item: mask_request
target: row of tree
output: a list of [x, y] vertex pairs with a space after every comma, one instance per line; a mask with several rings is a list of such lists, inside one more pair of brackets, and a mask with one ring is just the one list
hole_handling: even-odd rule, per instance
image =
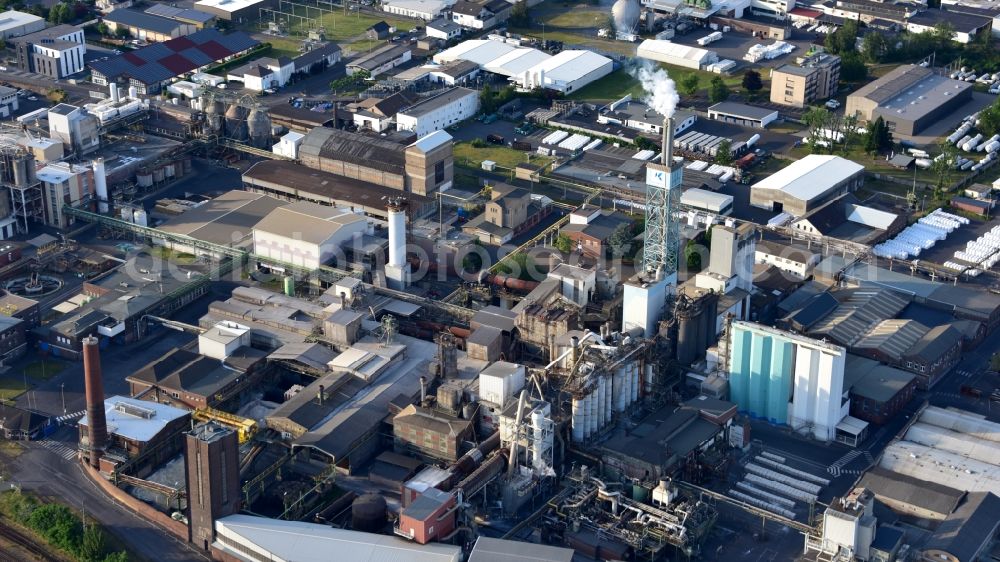
[[807, 143], [812, 153], [834, 153], [840, 151], [846, 154], [859, 139], [863, 142], [864, 152], [873, 155], [886, 152], [892, 148], [893, 141], [891, 132], [883, 119], [879, 117], [871, 122], [861, 131], [857, 115], [844, 115], [833, 113], [822, 107], [812, 107], [803, 114], [802, 120], [808, 127]]
[[52, 503], [42, 504], [30, 496], [16, 491], [5, 492], [3, 499], [4, 513], [31, 529], [46, 540], [52, 546], [68, 554], [81, 562], [128, 562], [128, 555], [125, 551], [113, 552], [107, 542], [107, 538], [103, 530], [95, 524], [86, 525], [65, 505]]

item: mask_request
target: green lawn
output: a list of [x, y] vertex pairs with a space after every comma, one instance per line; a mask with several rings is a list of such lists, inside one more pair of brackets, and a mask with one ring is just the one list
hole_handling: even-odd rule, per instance
[[[453, 152], [455, 163], [460, 166], [479, 169], [483, 160], [491, 160], [505, 168], [512, 168], [527, 161], [526, 153], [508, 147], [498, 146], [489, 146], [480, 148], [474, 147], [470, 141], [455, 143]], [[531, 163], [539, 165], [548, 165], [552, 159], [532, 154]]]
[[65, 367], [64, 363], [54, 360], [39, 360], [27, 365], [24, 370], [26, 375], [31, 378], [38, 380], [48, 380], [61, 372]]
[[[596, 28], [588, 28], [589, 34], [583, 34], [562, 30], [554, 30], [546, 28], [544, 35], [545, 40], [563, 41], [568, 49], [571, 46], [591, 48], [633, 56], [635, 55], [637, 44], [620, 41], [609, 40], [596, 37]], [[543, 36], [541, 25], [528, 28], [514, 27], [508, 28], [511, 32], [539, 38]]]
[[12, 399], [20, 395], [26, 390], [23, 379], [22, 377], [13, 375], [9, 373], [4, 376], [0, 376], [0, 400], [7, 400]]
[[282, 37], [268, 36], [267, 41], [272, 45], [271, 56], [275, 57], [279, 57], [283, 56], [291, 58], [298, 57], [301, 53], [299, 49], [301, 41], [297, 39]]
[[[641, 99], [643, 93], [639, 82], [623, 69], [614, 72], [569, 95], [569, 99], [593, 101], [613, 101], [630, 94], [637, 99]], [[707, 96], [707, 90], [712, 79], [719, 75], [709, 72], [684, 68], [665, 64], [659, 64], [662, 68], [666, 69], [671, 78], [677, 81], [692, 73], [698, 74], [700, 82], [699, 96]], [[741, 88], [742, 75], [727, 76], [723, 75], [723, 80], [733, 92]], [[762, 73], [764, 84], [763, 92], [769, 91], [769, 79]]]
[[562, 9], [539, 15], [534, 19], [549, 26], [564, 28], [579, 28], [591, 30], [608, 26], [610, 15], [609, 11], [600, 9], [596, 7], [575, 7], [571, 9]]
[[[298, 18], [291, 18], [291, 22], [287, 25], [286, 30], [290, 36], [305, 37], [311, 29], [321, 26], [325, 29], [325, 35], [327, 40], [339, 42], [355, 39], [364, 34], [369, 27], [380, 21], [384, 21], [400, 31], [408, 31], [417, 25], [416, 21], [392, 17], [388, 14], [381, 14], [377, 16], [355, 12], [349, 12], [345, 14], [342, 10], [322, 13], [315, 7], [308, 8], [302, 6], [296, 10], [297, 15], [313, 17], [315, 23], [307, 22]], [[284, 41], [292, 41], [297, 55], [298, 42], [293, 39], [280, 38]], [[262, 21], [257, 25], [266, 27], [266, 21]], [[259, 31], [261, 27], [255, 27], [251, 31]], [[275, 43], [268, 37], [269, 42]]]

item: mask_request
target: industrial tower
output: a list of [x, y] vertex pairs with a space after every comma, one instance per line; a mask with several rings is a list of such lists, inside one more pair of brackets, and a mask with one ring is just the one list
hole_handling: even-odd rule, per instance
[[682, 167], [673, 162], [672, 151], [674, 123], [672, 117], [664, 120], [662, 161], [647, 163], [646, 182], [646, 208], [645, 243], [641, 270], [625, 283], [624, 291], [623, 330], [641, 329], [645, 337], [650, 338], [654, 336], [668, 298], [676, 292], [678, 261], [680, 249], [680, 226], [675, 215], [680, 205]]

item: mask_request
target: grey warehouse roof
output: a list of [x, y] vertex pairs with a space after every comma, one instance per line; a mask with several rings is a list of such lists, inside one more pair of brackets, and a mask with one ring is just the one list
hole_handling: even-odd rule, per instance
[[719, 102], [709, 107], [709, 111], [728, 114], [748, 119], [757, 120], [765, 118], [777, 112], [772, 109], [748, 105], [736, 102]]
[[401, 111], [402, 114], [414, 117], [418, 117], [430, 113], [466, 97], [479, 95], [475, 91], [467, 88], [456, 87], [436, 96], [424, 100]]
[[163, 34], [169, 34], [185, 24], [180, 21], [157, 15], [141, 11], [128, 9], [119, 9], [111, 12], [103, 17], [104, 21], [150, 31]]

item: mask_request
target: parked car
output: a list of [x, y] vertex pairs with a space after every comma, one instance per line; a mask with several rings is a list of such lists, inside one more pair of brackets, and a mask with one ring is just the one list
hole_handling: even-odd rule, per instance
[[496, 134], [491, 134], [486, 137], [486, 141], [492, 144], [502, 145], [506, 142], [503, 136]]
[[830, 109], [835, 109], [839, 108], [842, 104], [837, 100], [833, 99], [826, 101], [825, 106]]

